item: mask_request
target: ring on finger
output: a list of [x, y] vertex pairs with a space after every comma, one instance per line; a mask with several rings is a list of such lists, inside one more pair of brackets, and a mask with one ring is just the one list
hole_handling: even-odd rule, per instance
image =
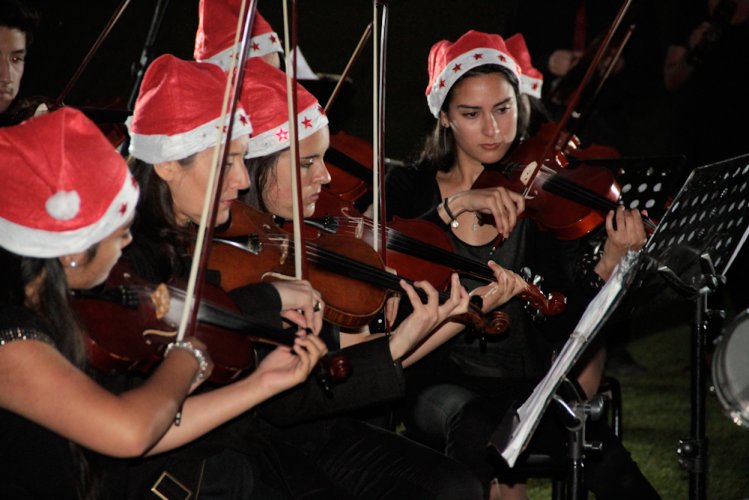
[[318, 298], [315, 303], [313, 307], [313, 311], [316, 312], [317, 312], [321, 311], [322, 307], [321, 302]]

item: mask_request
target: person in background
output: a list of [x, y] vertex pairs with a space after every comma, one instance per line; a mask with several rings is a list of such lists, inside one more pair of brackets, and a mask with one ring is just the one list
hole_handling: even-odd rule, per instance
[[12, 125], [20, 121], [16, 116], [16, 112], [12, 109], [20, 89], [28, 50], [33, 41], [34, 32], [37, 28], [38, 20], [36, 13], [18, 0], [0, 0], [0, 126]]

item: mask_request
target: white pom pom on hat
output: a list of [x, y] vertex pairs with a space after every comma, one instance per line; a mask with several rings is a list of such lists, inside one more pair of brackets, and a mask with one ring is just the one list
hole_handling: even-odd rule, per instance
[[138, 186], [128, 171], [125, 161], [95, 125], [79, 111], [68, 106], [12, 127], [0, 128], [0, 176], [3, 180], [0, 186], [0, 246], [20, 255], [43, 258], [50, 258], [83, 251], [110, 235], [115, 229], [128, 221], [134, 212], [138, 197]]

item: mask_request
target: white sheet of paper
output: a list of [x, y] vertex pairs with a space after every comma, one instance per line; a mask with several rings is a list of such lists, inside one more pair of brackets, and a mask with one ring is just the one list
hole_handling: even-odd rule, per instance
[[599, 330], [615, 308], [622, 296], [623, 285], [631, 270], [638, 254], [637, 252], [629, 252], [615, 269], [611, 277], [589, 304], [577, 325], [547, 374], [535, 388], [533, 392], [517, 411], [521, 423], [512, 431], [510, 440], [501, 454], [511, 468], [517, 459], [527, 445], [542, 415], [558, 386], [582, 353], [583, 349]]

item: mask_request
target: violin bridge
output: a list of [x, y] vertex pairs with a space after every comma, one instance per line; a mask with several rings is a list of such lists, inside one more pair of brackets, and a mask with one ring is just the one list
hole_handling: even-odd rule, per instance
[[534, 172], [536, 171], [537, 163], [536, 161], [533, 161], [527, 165], [523, 170], [520, 176], [520, 180], [523, 184], [523, 185], [527, 186], [530, 181], [532, 180]]
[[170, 295], [168, 287], [164, 283], [160, 283], [150, 296], [150, 298], [155, 308], [155, 315], [157, 319], [161, 320], [170, 312]]

